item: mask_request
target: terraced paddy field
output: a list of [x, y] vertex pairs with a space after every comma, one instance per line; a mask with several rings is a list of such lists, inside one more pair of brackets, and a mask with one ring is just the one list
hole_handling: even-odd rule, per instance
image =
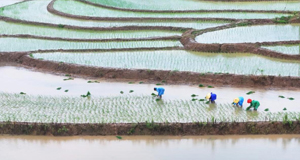
[[[0, 118], [2, 134], [71, 135], [176, 135], [187, 134], [192, 135], [215, 134], [300, 134], [299, 118], [300, 82], [300, 56], [299, 52], [300, 34], [299, 1], [218, 2], [195, 0], [176, 0], [171, 3], [165, 0], [153, 1], [121, 0], [123, 1], [89, 0], [33, 0], [0, 7], [0, 85]], [[260, 101], [260, 106], [257, 111], [246, 110], [248, 98]], [[216, 104], [210, 104], [204, 97], [211, 92], [218, 94]], [[245, 98], [243, 108], [232, 106], [233, 99], [241, 96]], [[164, 87], [166, 91], [162, 99], [157, 99], [154, 87]], [[13, 130], [12, 124], [22, 128]]]

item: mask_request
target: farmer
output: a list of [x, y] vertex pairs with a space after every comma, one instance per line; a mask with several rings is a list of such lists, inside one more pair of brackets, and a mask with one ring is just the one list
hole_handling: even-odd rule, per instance
[[159, 88], [153, 88], [155, 89], [153, 90], [158, 92], [158, 96], [161, 100], [162, 98], [163, 93], [164, 94], [165, 89], [161, 87]]
[[237, 106], [238, 107], [243, 107], [244, 98], [242, 97], [237, 97], [239, 98], [235, 98], [233, 101], [233, 105]]
[[212, 93], [208, 93], [206, 96], [206, 100], [207, 98], [211, 103], [215, 103], [216, 98], [217, 100], [217, 95], [211, 92]]
[[248, 106], [246, 110], [249, 110], [252, 106], [254, 109], [254, 111], [258, 111], [257, 110], [260, 105], [259, 101], [254, 100], [250, 99], [249, 100], [248, 98], [247, 103], [251, 103], [250, 104], [249, 108]]

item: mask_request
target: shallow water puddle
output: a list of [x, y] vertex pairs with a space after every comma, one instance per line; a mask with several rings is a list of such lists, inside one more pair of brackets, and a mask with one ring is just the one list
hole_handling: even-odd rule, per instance
[[125, 160], [139, 159], [148, 160], [180, 160], [184, 159], [195, 160], [203, 159], [224, 160], [250, 160], [262, 158], [276, 160], [282, 159], [295, 160], [299, 159], [300, 135], [277, 135], [237, 136], [233, 136], [148, 136], [124, 136], [120, 141], [114, 136], [108, 136], [102, 137], [98, 136], [74, 137], [60, 137], [38, 136], [0, 136], [1, 158], [10, 160], [25, 159], [41, 159], [45, 160], [62, 159], [81, 159], [100, 160], [122, 159]]
[[[110, 97], [110, 96], [135, 95], [139, 96], [142, 95], [151, 96], [151, 94], [156, 92], [152, 89], [155, 87], [164, 87], [166, 90], [163, 99], [168, 100], [176, 100], [180, 99], [185, 100], [192, 100], [191, 94], [200, 95], [194, 98], [203, 99], [207, 93], [212, 92], [217, 93], [218, 96], [217, 103], [224, 104], [232, 103], [233, 99], [242, 95], [246, 100], [249, 98], [259, 100], [261, 104], [260, 111], [262, 111], [266, 108], [268, 108], [272, 111], [282, 111], [282, 109], [286, 107], [288, 111], [300, 111], [298, 104], [300, 103], [300, 94], [299, 90], [269, 90], [249, 88], [241, 88], [223, 87], [209, 88], [205, 87], [201, 88], [195, 85], [194, 86], [186, 85], [167, 85], [157, 86], [154, 84], [140, 84], [136, 81], [133, 85], [126, 82], [111, 82], [98, 80], [100, 83], [86, 83], [90, 80], [96, 80], [98, 79], [90, 79], [86, 80], [78, 78], [64, 81], [63, 79], [68, 79], [69, 77], [60, 76], [36, 72], [21, 68], [6, 66], [4, 67], [0, 67], [0, 83], [1, 85], [0, 92], [15, 93], [25, 92], [26, 94], [33, 95], [69, 96], [77, 97], [90, 91], [93, 96]], [[250, 95], [245, 94], [251, 90], [255, 91], [255, 93]], [[285, 98], [278, 98], [279, 94], [285, 96]], [[293, 96], [294, 100], [286, 99]], [[124, 94], [120, 94], [120, 90], [124, 92]], [[129, 93], [131, 89], [135, 92]], [[244, 106], [248, 106], [245, 101]], [[68, 89], [68, 93], [64, 91]], [[60, 91], [56, 89], [61, 88]]]

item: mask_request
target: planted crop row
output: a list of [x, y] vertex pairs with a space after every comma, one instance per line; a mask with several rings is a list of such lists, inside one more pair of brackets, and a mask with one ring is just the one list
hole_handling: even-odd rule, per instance
[[23, 34], [38, 36], [53, 37], [67, 38], [88, 39], [102, 39], [125, 38], [139, 38], [160, 37], [173, 36], [175, 35], [180, 36], [182, 32], [174, 31], [149, 31], [145, 30], [141, 31], [136, 30], [122, 31], [104, 31], [82, 30], [75, 30], [61, 28], [57, 27], [58, 28], [48, 27], [39, 27], [32, 25], [4, 22], [6, 21], [0, 21], [0, 34], [12, 35]]
[[163, 101], [156, 101], [153, 97], [137, 96], [127, 96], [104, 98], [59, 97], [39, 96], [33, 96], [14, 94], [0, 93], [0, 121], [27, 122], [62, 123], [134, 123], [148, 121], [161, 122], [225, 122], [261, 121], [282, 121], [285, 116], [290, 120], [295, 120], [300, 118], [300, 112], [279, 112], [275, 113], [261, 112], [251, 112], [232, 107], [231, 104], [208, 105], [200, 101], [177, 100]]
[[6, 52], [25, 51], [42, 50], [63, 49], [103, 49], [124, 48], [143, 48], [164, 47], [173, 47], [182, 46], [180, 42], [176, 41], [140, 41], [118, 42], [66, 42], [62, 41], [42, 40], [34, 39], [14, 38], [0, 38], [0, 42], [1, 46], [0, 51]]
[[271, 25], [253, 26], [249, 26], [232, 28], [218, 31], [211, 32], [200, 35], [196, 37], [196, 41], [200, 43], [243, 43], [252, 42], [250, 43], [260, 42], [281, 41], [300, 40], [300, 25], [298, 24], [293, 24], [291, 25]]
[[202, 53], [198, 53], [183, 51], [169, 50], [167, 51], [147, 51], [125, 52], [115, 52], [113, 53], [109, 52], [77, 53], [79, 54], [71, 53], [60, 53], [34, 54], [34, 58], [41, 58], [47, 60], [78, 64], [92, 66], [96, 66], [118, 68], [141, 69], [171, 70], [172, 71], [190, 71], [204, 73], [209, 72], [217, 74], [221, 73], [244, 74], [264, 75], [299, 76], [300, 63], [284, 62], [267, 59], [258, 56], [243, 54], [222, 54], [214, 55]]
[[80, 20], [72, 19], [54, 15], [48, 12], [46, 8], [50, 1], [48, 0], [44, 0], [42, 1], [28, 1], [18, 4], [10, 6], [3, 7], [0, 11], [0, 16], [10, 17], [15, 19], [46, 23], [57, 24], [58, 29], [59, 27], [65, 25], [71, 25], [85, 27], [112, 27], [135, 26], [165, 26], [180, 27], [189, 28], [202, 29], [226, 24], [226, 22], [216, 21], [212, 22], [206, 21], [164, 21], [160, 20], [142, 21], [127, 21], [123, 22], [113, 21], [98, 21]]
[[230, 12], [202, 13], [160, 13], [150, 12], [152, 13], [139, 12], [123, 11], [105, 8], [101, 7], [97, 7], [83, 3], [78, 1], [68, 0], [57, 0], [54, 4], [54, 8], [59, 11], [73, 15], [76, 15], [92, 17], [116, 17], [120, 18], [133, 17], [144, 18], [148, 17], [159, 18], [222, 18], [245, 19], [271, 19], [277, 17], [283, 16], [287, 16], [290, 14], [272, 13], [250, 13], [244, 12], [240, 13], [236, 12]]
[[205, 1], [183, 0], [172, 0], [171, 4], [169, 0], [142, 0], [144, 1], [136, 0], [86, 0], [94, 3], [114, 7], [130, 9], [154, 10], [233, 10], [231, 9], [240, 10], [282, 10], [299, 11], [300, 2], [296, 1], [263, 1], [241, 2], [227, 2]]

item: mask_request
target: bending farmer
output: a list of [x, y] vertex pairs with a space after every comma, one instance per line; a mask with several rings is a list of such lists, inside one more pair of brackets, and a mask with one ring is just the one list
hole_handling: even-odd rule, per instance
[[158, 96], [161, 100], [163, 94], [164, 94], [165, 89], [161, 87], [162, 88], [153, 88], [155, 89], [153, 90], [158, 92]]
[[235, 98], [233, 102], [233, 106], [234, 105], [238, 107], [243, 107], [244, 98], [242, 97], [237, 97], [239, 98]]
[[215, 103], [216, 98], [217, 100], [217, 95], [211, 92], [212, 93], [208, 93], [206, 96], [206, 100], [207, 98], [211, 103]]
[[247, 103], [251, 103], [250, 104], [249, 108], [248, 106], [246, 110], [249, 110], [252, 106], [256, 112], [257, 110], [260, 105], [259, 101], [249, 99], [248, 98]]

